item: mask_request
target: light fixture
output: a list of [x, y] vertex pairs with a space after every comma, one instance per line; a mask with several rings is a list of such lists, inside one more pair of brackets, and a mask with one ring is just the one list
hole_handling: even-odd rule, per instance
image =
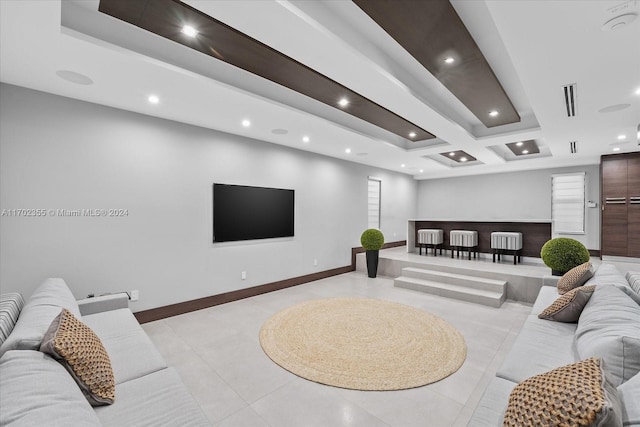
[[519, 142], [517, 142], [516, 145], [517, 146], [519, 147], [523, 145], [523, 142], [521, 141]]
[[198, 32], [195, 28], [189, 25], [184, 25], [182, 29], [181, 30], [182, 33], [189, 37], [191, 37], [193, 38], [197, 36]]
[[455, 152], [450, 152], [449, 155], [450, 156], [452, 157], [455, 156]]
[[462, 162], [466, 162], [467, 160], [467, 158], [465, 157], [461, 157], [460, 160]]
[[310, 140], [311, 139], [307, 136], [303, 136], [302, 140], [304, 143], [308, 143]]
[[149, 96], [148, 97], [148, 102], [155, 105], [159, 103], [159, 97], [155, 95], [151, 95]]
[[523, 149], [522, 154], [527, 154], [530, 152], [528, 150], [524, 150]]
[[401, 168], [405, 168], [405, 164], [401, 164]]
[[493, 110], [489, 112], [489, 114], [491, 117], [495, 117], [500, 114], [499, 113], [497, 110]]
[[425, 171], [422, 169], [420, 169], [419, 172], [422, 173]]
[[621, 148], [619, 147], [614, 147], [612, 150], [615, 152], [620, 151]]
[[448, 57], [444, 59], [444, 62], [448, 64], [451, 64], [455, 62], [455, 59], [452, 57]]
[[622, 134], [618, 135], [617, 138], [618, 140], [622, 140], [626, 139], [626, 135]]
[[338, 105], [341, 107], [345, 107], [349, 104], [349, 100], [345, 98], [341, 98], [338, 102]]
[[242, 126], [245, 127], [249, 127], [251, 124], [250, 120], [246, 119], [242, 120]]
[[416, 132], [413, 132], [413, 131], [409, 133], [409, 137], [411, 138], [415, 138], [417, 136]]
[[640, 95], [640, 87], [635, 90], [635, 95]]
[[345, 151], [345, 153], [349, 154], [350, 152], [351, 154], [351, 149], [350, 148], [346, 148]]

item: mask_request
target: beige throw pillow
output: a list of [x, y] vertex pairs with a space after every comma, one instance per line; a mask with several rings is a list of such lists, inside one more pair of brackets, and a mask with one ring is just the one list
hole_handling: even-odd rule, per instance
[[557, 285], [558, 293], [562, 295], [571, 290], [582, 285], [593, 276], [594, 272], [590, 262], [586, 262], [571, 269], [562, 276]]
[[584, 308], [591, 297], [595, 289], [595, 285], [583, 286], [571, 290], [558, 298], [548, 307], [537, 316], [541, 319], [570, 323], [577, 322]]
[[601, 359], [593, 357], [526, 379], [512, 390], [503, 421], [503, 427], [544, 426], [596, 426], [600, 427], [621, 426], [621, 405], [616, 390], [608, 380], [604, 372]]
[[63, 309], [61, 313], [54, 319], [45, 335], [40, 347], [40, 351], [50, 355], [62, 364], [72, 376], [91, 405], [98, 406], [113, 403], [115, 398], [115, 381], [110, 359], [102, 343], [95, 333], [87, 326], [76, 318], [69, 310]]

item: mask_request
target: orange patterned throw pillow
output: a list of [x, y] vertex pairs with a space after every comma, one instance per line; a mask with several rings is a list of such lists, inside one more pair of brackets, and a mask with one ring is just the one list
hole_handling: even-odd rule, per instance
[[561, 322], [570, 323], [577, 322], [584, 308], [591, 297], [595, 289], [595, 285], [576, 287], [557, 299], [537, 316], [541, 319], [550, 320]]
[[593, 276], [594, 272], [590, 262], [586, 262], [571, 269], [562, 276], [557, 285], [558, 293], [562, 295], [573, 289], [582, 285]]
[[80, 321], [68, 309], [63, 309], [61, 313], [53, 320], [40, 346], [40, 351], [50, 355], [61, 363], [72, 376], [91, 405], [96, 406], [112, 404], [115, 398], [115, 380], [109, 357], [102, 343], [98, 337], [90, 328]]
[[503, 421], [503, 427], [545, 426], [622, 426], [621, 415], [621, 405], [615, 388], [607, 379], [603, 369], [601, 359], [593, 357], [526, 379], [515, 387], [510, 395]]

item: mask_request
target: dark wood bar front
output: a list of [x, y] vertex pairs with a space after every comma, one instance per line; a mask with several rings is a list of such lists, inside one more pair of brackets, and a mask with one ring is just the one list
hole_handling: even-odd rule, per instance
[[540, 257], [540, 251], [545, 242], [551, 239], [551, 222], [502, 222], [498, 221], [494, 222], [466, 221], [438, 221], [416, 220], [415, 225], [413, 243], [418, 241], [417, 233], [419, 229], [442, 229], [444, 233], [444, 247], [449, 249], [449, 236], [451, 230], [474, 230], [478, 232], [479, 252], [486, 253], [491, 253], [491, 232], [499, 231], [510, 232], [521, 232], [523, 236], [523, 241], [522, 256], [533, 257]]

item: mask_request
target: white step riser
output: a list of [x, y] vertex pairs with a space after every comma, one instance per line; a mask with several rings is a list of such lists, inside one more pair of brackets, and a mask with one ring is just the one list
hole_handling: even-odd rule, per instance
[[506, 289], [506, 282], [477, 277], [465, 276], [430, 270], [411, 268], [402, 268], [402, 276], [444, 283], [472, 288], [498, 292], [504, 292]]
[[480, 295], [472, 293], [467, 293], [460, 289], [453, 290], [412, 281], [411, 278], [400, 277], [394, 280], [394, 286], [440, 296], [474, 303], [488, 306], [498, 308], [501, 306], [505, 299], [504, 293], [494, 293], [494, 295]]

